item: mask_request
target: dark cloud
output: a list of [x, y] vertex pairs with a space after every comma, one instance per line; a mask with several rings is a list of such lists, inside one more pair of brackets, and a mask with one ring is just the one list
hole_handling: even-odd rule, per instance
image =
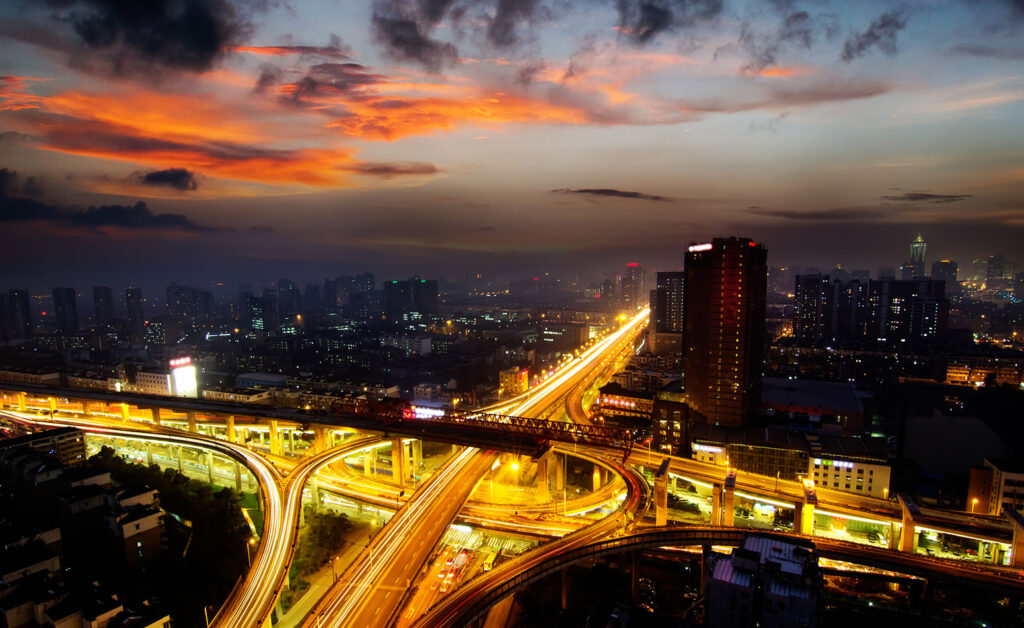
[[118, 74], [148, 74], [155, 68], [202, 72], [208, 70], [231, 48], [241, 43], [251, 31], [249, 17], [254, 9], [266, 8], [265, 3], [222, 0], [47, 0], [50, 5], [59, 7], [58, 19], [69, 22], [81, 41], [88, 48], [103, 54], [109, 63], [111, 71]]
[[777, 116], [768, 120], [762, 121], [752, 121], [749, 126], [750, 129], [754, 131], [766, 131], [772, 133], [776, 133], [779, 127], [784, 120], [790, 116], [789, 112], [783, 112]]
[[774, 209], [758, 207], [749, 207], [746, 212], [754, 215], [798, 221], [817, 222], [857, 222], [885, 215], [886, 211], [876, 208], [845, 208], [825, 210], [810, 210], [806, 211]]
[[524, 88], [533, 83], [539, 73], [546, 69], [547, 65], [543, 60], [527, 62], [517, 70], [514, 79], [516, 84]]
[[551, 191], [555, 193], [576, 194], [611, 197], [652, 201], [669, 201], [670, 199], [666, 197], [638, 192], [606, 188], [588, 189], [573, 189], [564, 188]]
[[848, 62], [865, 54], [873, 48], [877, 47], [887, 54], [892, 55], [897, 52], [896, 43], [896, 34], [905, 27], [906, 23], [901, 11], [892, 11], [882, 15], [870, 25], [866, 31], [855, 35], [846, 41], [840, 58], [844, 61]]
[[64, 207], [32, 199], [10, 195], [19, 190], [18, 183], [21, 179], [18, 174], [5, 168], [0, 170], [0, 223], [35, 222], [46, 222], [76, 228], [90, 228], [117, 227], [129, 229], [150, 229], [166, 231], [209, 232], [218, 229], [198, 224], [182, 214], [155, 214], [141, 201], [132, 206], [118, 205], [93, 206], [83, 210], [70, 207]]
[[897, 195], [890, 195], [880, 197], [885, 200], [903, 202], [948, 203], [962, 201], [973, 197], [973, 195], [965, 194], [935, 194], [923, 192], [913, 192]]
[[738, 44], [752, 59], [741, 68], [745, 74], [755, 75], [767, 66], [774, 65], [779, 54], [789, 47], [809, 49], [820, 36], [831, 38], [837, 27], [836, 16], [824, 13], [813, 16], [805, 11], [794, 11], [786, 14], [776, 29], [769, 33], [757, 33], [748, 21], [742, 24]]
[[951, 53], [960, 54], [1012, 61], [1024, 60], [1024, 47], [996, 47], [980, 45], [961, 45], [951, 48]]
[[496, 47], [509, 47], [519, 42], [519, 35], [517, 31], [524, 23], [531, 22], [547, 14], [543, 9], [540, 0], [497, 0], [494, 16], [490, 21], [487, 28], [487, 40]]
[[381, 177], [387, 179], [399, 176], [422, 175], [432, 175], [442, 171], [433, 164], [417, 162], [381, 163], [365, 162], [344, 169], [360, 175]]
[[347, 60], [351, 59], [353, 52], [348, 46], [344, 45], [341, 39], [336, 35], [332, 34], [329, 39], [329, 43], [325, 46], [297, 45], [290, 44], [273, 46], [241, 46], [234, 49], [235, 52], [240, 52], [260, 55], [279, 56], [321, 57], [336, 60]]
[[4, 168], [0, 168], [0, 198], [15, 196], [41, 196], [42, 190], [38, 180], [33, 177], [24, 177], [20, 175], [15, 171]]
[[454, 0], [378, 0], [373, 4], [372, 31], [375, 39], [384, 46], [385, 52], [396, 59], [419, 63], [433, 72], [454, 63], [458, 57], [458, 51], [453, 44], [432, 39], [430, 33], [452, 5]]
[[723, 7], [723, 0], [614, 0], [619, 17], [619, 29], [630, 37], [635, 42], [641, 44], [647, 43], [663, 32], [681, 29], [701, 22], [713, 20], [721, 14]]
[[849, 81], [817, 80], [813, 82], [795, 85], [783, 84], [772, 84], [768, 89], [766, 95], [742, 102], [731, 95], [697, 101], [680, 100], [675, 102], [680, 110], [695, 115], [710, 113], [732, 113], [762, 109], [815, 105], [824, 103], [871, 98], [890, 92], [891, 88], [890, 84], [874, 81]]
[[134, 173], [133, 178], [143, 185], [159, 187], [169, 187], [181, 191], [195, 191], [198, 187], [198, 180], [196, 174], [184, 168], [171, 168], [167, 169], [148, 172], [140, 172]]
[[[290, 86], [288, 98], [296, 102], [319, 96], [340, 95], [348, 95], [360, 88], [386, 81], [385, 76], [368, 72], [365, 66], [354, 63], [321, 63], [309, 68], [306, 75]], [[264, 76], [261, 75], [257, 91], [264, 82]]]

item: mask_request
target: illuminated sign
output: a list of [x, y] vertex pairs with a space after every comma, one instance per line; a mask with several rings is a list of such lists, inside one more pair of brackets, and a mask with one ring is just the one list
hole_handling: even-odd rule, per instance
[[703, 244], [697, 244], [689, 246], [688, 249], [689, 252], [698, 252], [711, 250], [714, 246], [710, 243], [705, 243]]
[[721, 453], [722, 449], [718, 447], [709, 446], [705, 445], [697, 444], [693, 444], [692, 446], [695, 451], [701, 451], [709, 453]]
[[196, 367], [190, 364], [191, 360], [188, 358], [184, 358], [189, 361], [183, 365], [177, 367], [172, 370], [173, 388], [172, 394], [176, 396], [194, 398], [198, 397], [198, 391], [196, 371]]
[[815, 465], [830, 466], [851, 469], [855, 466], [852, 462], [815, 459]]
[[445, 411], [441, 409], [425, 407], [413, 406], [413, 411], [415, 418], [421, 419], [425, 419], [441, 417], [445, 415]]
[[173, 359], [169, 362], [170, 367], [175, 368], [190, 365], [192, 361], [190, 357], [183, 357], [179, 358]]
[[635, 263], [629, 263], [628, 262], [627, 267], [638, 267], [639, 265], [640, 264], [633, 262]]

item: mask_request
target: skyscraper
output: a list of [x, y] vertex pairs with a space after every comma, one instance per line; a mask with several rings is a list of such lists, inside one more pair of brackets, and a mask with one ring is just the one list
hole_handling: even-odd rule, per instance
[[810, 275], [797, 275], [795, 283], [795, 290], [793, 324], [794, 335], [799, 343], [812, 343], [824, 340], [827, 335], [832, 303], [832, 286], [827, 275], [814, 274]]
[[27, 290], [19, 289], [11, 289], [8, 294], [9, 300], [9, 323], [11, 330], [11, 337], [22, 339], [29, 339], [33, 337], [33, 326], [29, 302], [29, 295]]
[[111, 287], [105, 286], [95, 286], [93, 289], [93, 294], [95, 318], [95, 323], [100, 326], [112, 324], [115, 320], [114, 307], [114, 300]]
[[429, 315], [436, 314], [438, 305], [438, 280], [424, 280], [417, 276], [405, 281], [394, 280], [384, 283], [384, 311], [387, 317], [392, 320], [399, 320], [404, 314], [417, 313], [421, 315]]
[[931, 269], [931, 278], [935, 280], [944, 281], [946, 294], [954, 295], [958, 293], [959, 285], [957, 280], [958, 268], [957, 262], [949, 260], [940, 260], [933, 263]]
[[767, 271], [765, 248], [748, 238], [715, 238], [712, 242], [690, 245], [685, 260], [684, 311], [684, 335], [685, 343], [683, 382], [687, 403], [709, 422], [727, 426], [747, 425], [759, 410], [762, 377]]
[[643, 304], [648, 293], [646, 289], [645, 270], [636, 262], [628, 264], [622, 277], [621, 287], [622, 301], [624, 306], [631, 309], [639, 308]]
[[869, 335], [872, 340], [887, 343], [914, 342], [928, 342], [940, 339], [945, 335], [948, 316], [948, 302], [945, 297], [945, 282], [926, 279], [910, 281], [885, 280], [870, 282], [868, 305], [870, 312], [870, 324]]
[[57, 287], [52, 290], [56, 320], [56, 328], [59, 333], [66, 334], [75, 334], [78, 330], [78, 321], [75, 288]]
[[651, 322], [648, 335], [650, 352], [656, 354], [670, 354], [681, 355], [682, 348], [684, 293], [684, 272], [657, 272], [656, 277], [656, 289], [651, 291]]
[[134, 345], [140, 345], [144, 342], [145, 326], [145, 321], [141, 289], [133, 287], [127, 287], [125, 291], [124, 295], [128, 318], [128, 332], [130, 343]]
[[927, 244], [920, 233], [910, 244], [910, 258], [905, 268], [909, 276], [904, 277], [904, 279], [917, 279], [925, 276], [925, 259]]

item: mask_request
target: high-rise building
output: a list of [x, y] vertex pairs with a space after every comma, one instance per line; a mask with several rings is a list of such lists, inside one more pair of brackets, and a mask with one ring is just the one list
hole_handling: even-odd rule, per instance
[[296, 284], [290, 280], [285, 278], [280, 278], [277, 283], [277, 300], [280, 317], [282, 321], [286, 320], [289, 316], [299, 312], [299, 301], [300, 297], [299, 290]]
[[1024, 302], [1024, 272], [1016, 274], [1014, 285], [1014, 297], [1020, 302]]
[[166, 290], [168, 312], [170, 316], [177, 324], [179, 334], [183, 338], [210, 325], [213, 317], [213, 292], [171, 284]]
[[27, 290], [19, 289], [11, 289], [8, 293], [9, 301], [8, 305], [9, 309], [8, 318], [10, 329], [11, 337], [21, 339], [29, 339], [33, 337], [33, 325], [29, 301], [29, 295]]
[[940, 260], [933, 263], [931, 269], [931, 279], [945, 282], [945, 290], [947, 294], [952, 295], [959, 293], [959, 285], [957, 280], [958, 268], [957, 262], [949, 260]]
[[1005, 256], [1001, 254], [990, 255], [987, 261], [985, 278], [988, 280], [1003, 278], [1004, 274]]
[[685, 257], [684, 311], [684, 364], [683, 381], [685, 397], [691, 408], [705, 417], [708, 422], [728, 426], [746, 425], [759, 411], [764, 346], [767, 269], [765, 248], [748, 238], [715, 238], [711, 243], [691, 244]]
[[928, 342], [941, 339], [945, 334], [948, 317], [948, 302], [945, 297], [945, 282], [926, 279], [909, 281], [893, 280], [871, 281], [868, 299], [870, 319], [869, 337], [873, 340], [886, 343], [913, 342]]
[[917, 279], [925, 276], [925, 259], [927, 243], [919, 233], [910, 245], [910, 258], [902, 268], [903, 273], [901, 278], [905, 280]]
[[866, 285], [870, 279], [870, 274], [869, 270], [865, 269], [856, 269], [851, 272], [851, 279], [859, 281], [863, 284]]
[[828, 275], [812, 274], [814, 275], [798, 275], [795, 282], [793, 326], [794, 335], [799, 343], [813, 343], [825, 340], [828, 336], [833, 299], [832, 286]]
[[656, 272], [656, 288], [650, 292], [650, 303], [651, 311], [648, 335], [649, 351], [657, 355], [672, 355], [681, 356], [683, 335], [684, 278], [686, 274], [678, 272]]
[[310, 283], [306, 285], [303, 297], [303, 310], [309, 312], [314, 312], [322, 310], [322, 304], [319, 284]]
[[622, 277], [621, 287], [622, 301], [624, 306], [631, 309], [637, 309], [643, 305], [647, 296], [646, 283], [645, 279], [646, 275], [643, 268], [636, 262], [628, 264]]
[[140, 345], [144, 342], [145, 336], [145, 318], [142, 294], [140, 288], [132, 287], [125, 288], [124, 296], [128, 319], [128, 333], [131, 344], [136, 345]]
[[327, 312], [334, 312], [340, 304], [339, 300], [338, 283], [334, 280], [326, 279], [323, 284], [322, 294], [323, 306]]
[[405, 281], [393, 280], [384, 284], [384, 313], [391, 320], [399, 320], [405, 315], [416, 313], [422, 316], [436, 314], [438, 305], [438, 282], [434, 280], [425, 280], [417, 276]]
[[62, 287], [55, 287], [52, 291], [56, 321], [56, 328], [59, 333], [66, 334], [73, 334], [79, 331], [76, 298], [76, 294], [74, 288]]
[[109, 286], [95, 286], [93, 289], [93, 294], [95, 318], [95, 323], [99, 326], [109, 325], [113, 324], [115, 319], [114, 306], [114, 300], [112, 290]]

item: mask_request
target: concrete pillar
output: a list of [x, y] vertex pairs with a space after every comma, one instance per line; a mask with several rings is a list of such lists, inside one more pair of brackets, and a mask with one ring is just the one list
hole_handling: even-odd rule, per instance
[[655, 479], [654, 492], [656, 511], [656, 526], [667, 526], [667, 505], [668, 483], [668, 474], [666, 473]]
[[718, 484], [714, 484], [712, 492], [712, 509], [710, 523], [711, 526], [722, 526], [722, 493], [723, 487]]
[[328, 445], [327, 430], [324, 426], [313, 426], [314, 436], [313, 451], [317, 453], [327, 451], [329, 447]]
[[269, 425], [269, 437], [270, 453], [279, 456], [283, 455], [278, 421], [272, 419], [268, 421]]
[[27, 394], [23, 392], [17, 392], [17, 402], [18, 410], [24, 412], [27, 410]]
[[896, 497], [901, 506], [902, 516], [902, 531], [899, 549], [903, 552], [912, 553], [917, 549], [917, 535], [915, 521], [916, 516], [921, 513], [912, 498], [900, 492]]
[[567, 455], [559, 455], [554, 459], [556, 460], [555, 469], [555, 474], [556, 478], [555, 483], [555, 490], [562, 493], [565, 489], [565, 480], [567, 460]]
[[183, 446], [178, 445], [177, 450], [177, 464], [179, 473], [183, 473], [183, 467], [182, 452]]
[[592, 477], [593, 487], [593, 491], [599, 490], [601, 485], [601, 466], [595, 465]]
[[186, 411], [187, 428], [190, 433], [197, 433], [197, 428], [195, 412], [193, 411]]
[[233, 444], [237, 442], [236, 436], [235, 421], [235, 417], [232, 415], [230, 415], [225, 418], [226, 439]]
[[406, 480], [406, 473], [405, 452], [404, 446], [401, 437], [392, 439], [391, 445], [392, 463], [392, 478], [394, 483], [399, 487], [404, 487]]
[[215, 484], [214, 475], [214, 454], [208, 451], [204, 451], [205, 455], [204, 457], [208, 472], [208, 480], [211, 485]]
[[794, 531], [803, 535], [813, 536], [815, 504], [811, 503], [798, 502], [795, 504], [794, 521]]
[[735, 510], [735, 491], [730, 488], [723, 487], [722, 496], [722, 526], [726, 527], [730, 527], [734, 526]]
[[157, 426], [161, 425], [161, 412], [160, 408], [156, 407], [152, 407], [150, 410], [153, 424]]
[[568, 589], [569, 585], [568, 580], [568, 569], [564, 567], [561, 571], [561, 608], [564, 612], [567, 608], [568, 594]]
[[126, 422], [130, 420], [130, 406], [126, 403], [121, 403], [121, 414], [122, 420]]
[[295, 451], [295, 428], [287, 430], [288, 440], [288, 450], [290, 454], [294, 455]]
[[147, 464], [151, 466], [154, 462], [152, 451], [152, 443], [147, 440], [146, 444]]
[[422, 440], [417, 439], [412, 441], [411, 440], [413, 468], [414, 472], [418, 471], [423, 467]]
[[91, 413], [89, 407], [89, 403], [86, 399], [81, 402], [83, 415], [87, 417], [91, 415]]
[[241, 493], [242, 489], [242, 482], [241, 465], [237, 460], [233, 462], [233, 467], [235, 479], [235, 486], [236, 492]]
[[901, 532], [901, 525], [899, 522], [893, 521], [890, 525], [889, 549], [894, 551], [899, 549], [900, 536]]
[[57, 410], [57, 400], [53, 396], [48, 398], [49, 409], [52, 415], [56, 414]]
[[363, 457], [364, 475], [372, 478], [374, 474], [372, 465], [373, 457], [375, 454], [374, 450], [368, 450], [363, 452]]
[[549, 481], [549, 462], [552, 455], [550, 451], [542, 455], [537, 461], [536, 492], [536, 503], [545, 503], [550, 500]]

